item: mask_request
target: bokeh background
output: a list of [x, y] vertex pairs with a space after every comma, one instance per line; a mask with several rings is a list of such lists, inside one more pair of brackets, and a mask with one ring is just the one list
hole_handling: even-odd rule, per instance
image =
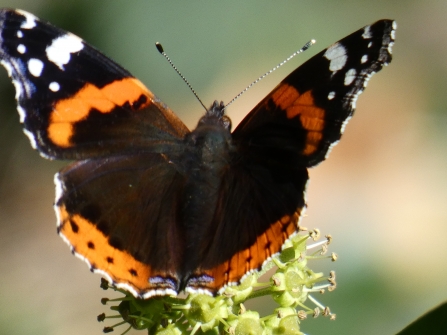
[[[367, 24], [382, 18], [395, 18], [398, 23], [393, 63], [373, 78], [357, 103], [357, 113], [348, 126], [341, 142], [332, 152], [330, 159], [311, 171], [307, 216], [302, 224], [310, 228], [319, 227], [323, 234], [332, 234], [334, 241], [330, 248], [339, 254], [339, 262], [315, 262], [315, 270], [336, 270], [338, 287], [334, 292], [317, 297], [337, 314], [337, 321], [320, 318], [302, 322], [302, 330], [309, 334], [394, 334], [425, 311], [447, 299], [447, 174], [447, 4], [446, 0], [418, 1], [255, 1], [251, 0], [237, 1], [116, 1], [104, 0], [86, 1], [0, 0], [0, 6], [24, 9], [84, 38], [136, 75], [192, 128], [204, 112], [186, 86], [154, 48], [154, 43], [159, 40], [208, 106], [215, 99], [229, 101], [248, 84], [312, 38], [317, 39], [317, 44], [253, 88], [229, 108], [228, 112], [235, 125], [286, 75], [307, 59], [332, 43]], [[4, 70], [0, 70], [0, 333], [6, 335], [100, 334], [104, 325], [96, 323], [96, 315], [108, 310], [98, 300], [107, 293], [99, 288], [100, 276], [91, 274], [85, 264], [71, 255], [68, 248], [56, 234], [54, 213], [52, 207], [54, 196], [53, 175], [64, 163], [46, 161], [33, 151], [22, 132], [15, 106], [14, 90]]]

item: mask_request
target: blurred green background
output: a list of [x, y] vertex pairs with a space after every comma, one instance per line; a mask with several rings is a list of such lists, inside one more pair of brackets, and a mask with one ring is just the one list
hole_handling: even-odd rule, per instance
[[[336, 270], [338, 287], [334, 292], [316, 297], [337, 314], [337, 321], [320, 318], [302, 322], [302, 330], [309, 334], [394, 334], [429, 308], [447, 299], [447, 224], [447, 93], [447, 4], [446, 0], [420, 1], [231, 1], [116, 1], [104, 0], [86, 1], [0, 0], [0, 6], [24, 9], [84, 38], [136, 75], [192, 128], [204, 112], [186, 86], [154, 48], [154, 42], [160, 41], [178, 67], [193, 85], [207, 106], [215, 99], [229, 101], [248, 84], [312, 38], [317, 39], [317, 44], [253, 88], [229, 108], [228, 112], [235, 125], [286, 75], [307, 59], [332, 43], [367, 24], [383, 18], [397, 19], [398, 25], [393, 63], [372, 79], [357, 103], [357, 113], [348, 126], [341, 142], [332, 152], [330, 159], [311, 171], [307, 216], [301, 223], [310, 228], [319, 227], [323, 234], [332, 234], [334, 241], [330, 249], [340, 254], [337, 263], [316, 262], [315, 270]], [[54, 198], [53, 175], [64, 164], [41, 159], [22, 132], [15, 106], [13, 87], [3, 69], [0, 73], [0, 335], [101, 334], [103, 325], [96, 322], [96, 315], [108, 310], [98, 300], [106, 294], [99, 287], [99, 276], [91, 274], [85, 264], [71, 255], [65, 243], [56, 235], [55, 220], [52, 204]]]

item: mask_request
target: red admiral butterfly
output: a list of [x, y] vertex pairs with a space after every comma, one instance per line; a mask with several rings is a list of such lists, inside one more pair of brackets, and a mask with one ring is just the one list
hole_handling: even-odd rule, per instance
[[382, 20], [358, 30], [319, 53], [289, 75], [245, 117], [233, 132], [222, 103], [215, 102], [192, 132], [153, 94], [128, 72], [78, 37], [46, 23], [23, 11], [3, 9], [0, 13], [0, 58], [15, 86], [20, 117], [32, 145], [46, 158], [76, 160], [55, 175], [57, 229], [62, 238], [69, 244], [74, 254], [87, 262], [93, 272], [100, 273], [112, 283], [142, 298], [164, 294], [176, 294], [183, 290], [216, 294], [229, 285], [238, 283], [248, 273], [262, 268], [265, 261], [279, 252], [284, 242], [299, 230], [298, 223], [305, 209], [305, 192], [309, 168], [323, 161], [331, 148], [340, 138], [347, 120], [352, 116], [357, 98], [372, 75], [390, 62], [396, 24], [389, 20]]

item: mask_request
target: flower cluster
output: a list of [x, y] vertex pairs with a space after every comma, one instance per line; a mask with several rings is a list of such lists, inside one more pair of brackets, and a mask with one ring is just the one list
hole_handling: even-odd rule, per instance
[[[104, 289], [111, 288], [124, 294], [124, 297], [116, 299], [102, 299], [103, 304], [113, 303], [110, 309], [119, 313], [110, 317], [104, 314], [98, 315], [98, 321], [103, 321], [107, 318], [119, 318], [123, 321], [103, 329], [106, 334], [119, 325], [127, 324], [128, 328], [122, 334], [132, 329], [145, 330], [150, 334], [162, 335], [201, 334], [254, 334], [271, 335], [275, 334], [304, 335], [300, 329], [301, 322], [309, 316], [316, 317], [321, 314], [335, 320], [335, 314], [321, 304], [313, 297], [311, 293], [322, 293], [326, 290], [331, 291], [336, 288], [335, 273], [331, 271], [328, 276], [312, 271], [308, 266], [309, 261], [322, 258], [336, 260], [336, 254], [326, 255], [328, 246], [331, 241], [330, 235], [320, 242], [308, 244], [308, 240], [319, 240], [319, 230], [314, 230], [309, 233], [295, 235], [287, 241], [279, 255], [271, 259], [261, 272], [247, 275], [240, 285], [227, 287], [223, 294], [215, 297], [202, 294], [190, 294], [185, 298], [165, 296], [155, 297], [145, 300], [135, 298], [129, 293], [111, 286], [104, 280], [101, 285]], [[269, 315], [261, 317], [258, 312], [246, 310], [244, 303], [249, 300], [269, 294], [279, 306]], [[259, 281], [260, 276], [275, 266], [277, 270], [265, 284]], [[304, 304], [308, 299], [316, 306], [312, 308]]]

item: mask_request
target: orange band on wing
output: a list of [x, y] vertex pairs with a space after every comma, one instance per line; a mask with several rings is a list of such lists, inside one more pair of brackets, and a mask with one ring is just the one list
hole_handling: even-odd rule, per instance
[[272, 224], [269, 229], [259, 236], [255, 242], [248, 248], [237, 253], [229, 260], [212, 269], [202, 269], [194, 275], [200, 276], [205, 274], [215, 279], [209, 283], [202, 283], [205, 288], [213, 292], [217, 292], [220, 288], [229, 283], [238, 283], [245, 274], [252, 270], [259, 270], [266, 259], [280, 251], [285, 241], [294, 233], [298, 231], [297, 223], [301, 213], [301, 209], [298, 209], [293, 216], [285, 216]]
[[108, 239], [102, 232], [97, 229], [95, 225], [79, 215], [70, 216], [64, 206], [58, 208], [62, 222], [60, 233], [69, 241], [75, 252], [87, 259], [92, 267], [106, 272], [114, 282], [127, 283], [133, 287], [138, 292], [144, 292], [151, 288], [149, 281], [152, 270], [149, 266], [138, 261], [127, 252], [118, 250], [110, 245]]
[[88, 83], [72, 97], [62, 100], [55, 105], [50, 118], [50, 123], [48, 129], [48, 136], [50, 140], [58, 146], [67, 147], [71, 145], [70, 140], [72, 133], [73, 124], [86, 118], [91, 110], [94, 109], [102, 113], [109, 113], [116, 107], [129, 103], [131, 107], [142, 95], [148, 97], [145, 103], [138, 108], [143, 108], [150, 104], [153, 94], [138, 80], [134, 78], [123, 78], [125, 79], [115, 81], [101, 88], [99, 88], [92, 84]]
[[325, 124], [325, 110], [316, 106], [315, 107], [313, 95], [311, 91], [307, 91], [301, 94], [296, 88], [287, 84], [282, 84], [272, 95], [273, 102], [283, 110], [286, 112], [287, 118], [291, 119], [299, 116], [303, 128], [308, 131], [306, 138], [305, 147], [303, 151], [303, 155], [310, 155], [316, 151], [322, 139], [322, 134]]

